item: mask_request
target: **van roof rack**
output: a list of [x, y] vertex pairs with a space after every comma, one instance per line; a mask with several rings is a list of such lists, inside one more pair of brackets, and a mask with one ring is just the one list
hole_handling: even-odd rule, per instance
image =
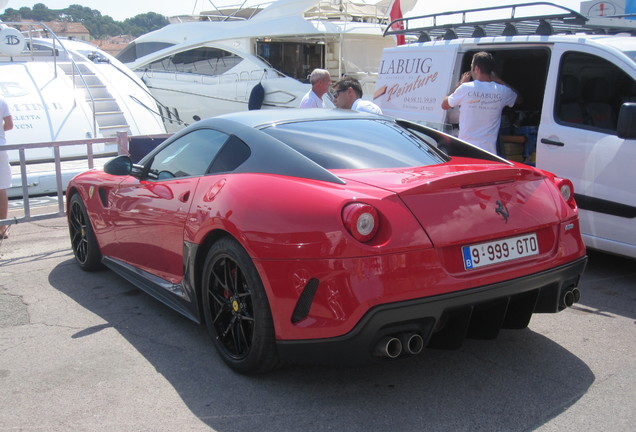
[[[416, 36], [419, 43], [434, 40], [449, 40], [459, 38], [473, 38], [493, 36], [572, 34], [576, 33], [613, 34], [624, 32], [636, 35], [636, 21], [620, 18], [589, 18], [571, 9], [549, 2], [531, 2], [533, 3], [516, 4], [438, 13], [427, 15], [399, 18], [391, 22], [384, 31], [384, 35], [407, 35]], [[547, 7], [553, 13], [546, 13]]]

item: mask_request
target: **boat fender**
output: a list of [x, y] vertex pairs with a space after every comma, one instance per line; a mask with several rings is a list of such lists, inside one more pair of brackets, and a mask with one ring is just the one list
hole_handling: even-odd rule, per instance
[[263, 86], [260, 82], [256, 85], [255, 85], [251, 91], [248, 103], [248, 110], [257, 110], [261, 109], [264, 99], [265, 95], [265, 91]]

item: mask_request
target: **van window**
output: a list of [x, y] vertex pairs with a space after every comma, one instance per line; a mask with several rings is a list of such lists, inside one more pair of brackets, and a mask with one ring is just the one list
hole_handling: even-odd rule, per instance
[[636, 101], [636, 88], [634, 80], [618, 67], [604, 59], [590, 54], [578, 52], [567, 52], [562, 57], [559, 72], [555, 110], [554, 114], [557, 122], [570, 126], [616, 133], [618, 114], [622, 103]]

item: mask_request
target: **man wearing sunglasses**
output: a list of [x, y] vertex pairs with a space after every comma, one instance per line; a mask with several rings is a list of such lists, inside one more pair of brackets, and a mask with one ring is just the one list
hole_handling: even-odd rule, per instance
[[333, 98], [333, 102], [336, 107], [342, 109], [349, 109], [358, 111], [369, 112], [378, 114], [382, 114], [380, 107], [370, 101], [362, 99], [362, 87], [359, 81], [354, 78], [344, 78], [336, 82], [331, 92]]

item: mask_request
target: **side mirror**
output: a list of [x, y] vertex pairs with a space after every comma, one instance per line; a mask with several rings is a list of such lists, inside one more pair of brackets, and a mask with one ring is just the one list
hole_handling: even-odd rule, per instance
[[625, 139], [636, 139], [636, 103], [630, 102], [625, 102], [621, 107], [619, 114], [617, 130], [617, 137]]
[[130, 157], [126, 155], [120, 155], [109, 161], [105, 163], [103, 169], [108, 174], [122, 176], [128, 175], [132, 172], [133, 165], [132, 161]]

